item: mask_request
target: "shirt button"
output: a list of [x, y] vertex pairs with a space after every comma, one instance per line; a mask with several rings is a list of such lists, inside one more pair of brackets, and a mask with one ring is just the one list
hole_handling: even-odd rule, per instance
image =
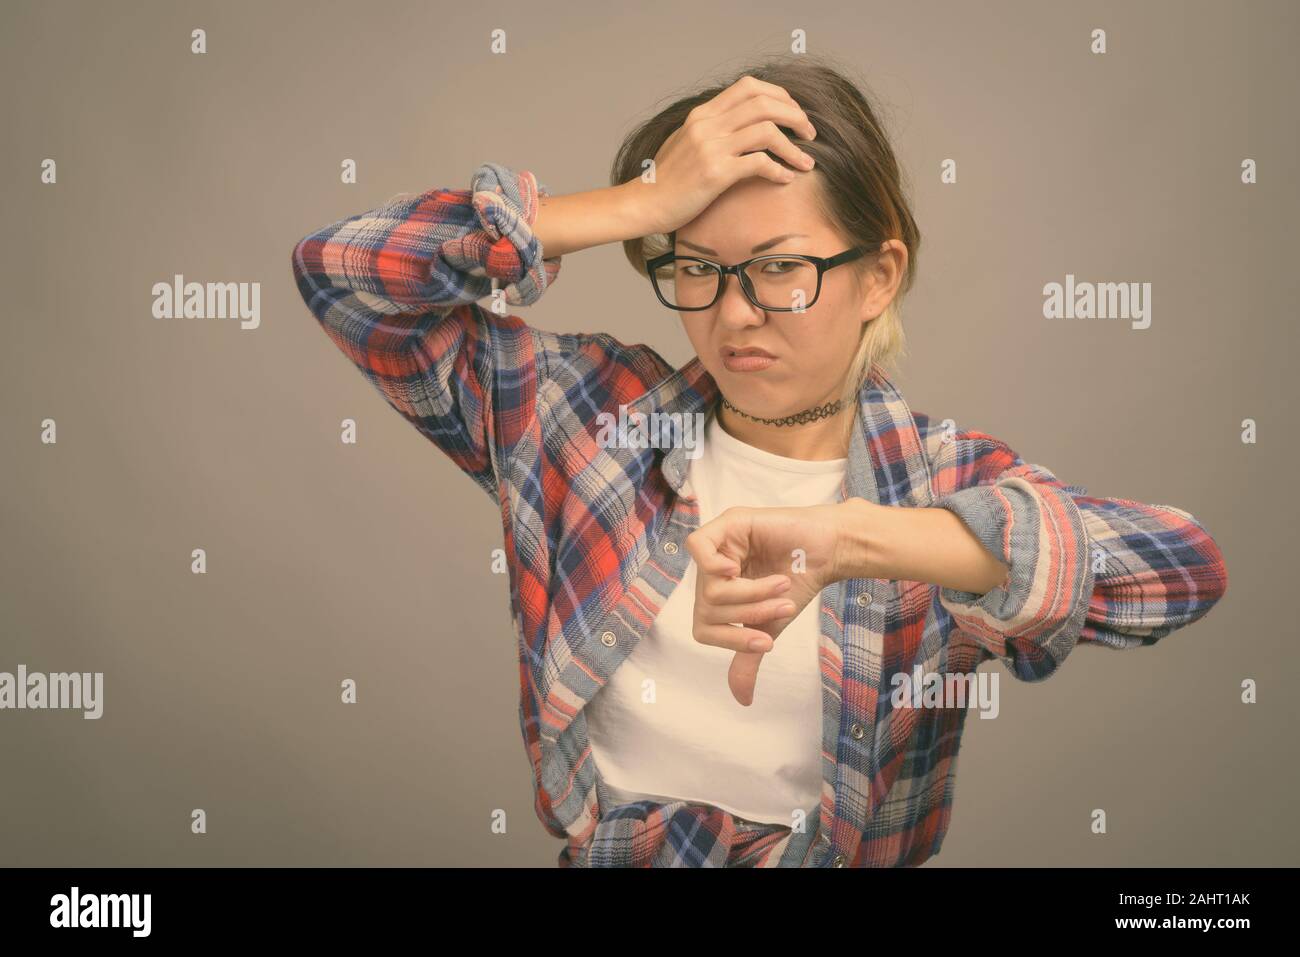
[[664, 551], [669, 554], [676, 554], [678, 550], [678, 545], [672, 541], [667, 541], [664, 545]]
[[836, 854], [832, 862], [833, 866], [837, 868], [841, 868], [845, 866], [845, 858], [843, 854]]
[[616, 635], [611, 631], [605, 631], [601, 636], [601, 640], [604, 645], [608, 647], [612, 647], [617, 643]]
[[862, 725], [856, 722], [851, 725], [850, 730], [851, 736], [856, 740], [862, 739], [864, 735], [864, 729]]
[[864, 593], [856, 597], [856, 602], [860, 607], [865, 607], [871, 604], [872, 600], [870, 594]]

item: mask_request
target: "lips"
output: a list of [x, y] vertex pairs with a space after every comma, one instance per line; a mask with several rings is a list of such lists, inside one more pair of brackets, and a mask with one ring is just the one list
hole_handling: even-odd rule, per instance
[[721, 359], [723, 366], [731, 373], [759, 373], [771, 367], [779, 360], [774, 356], [762, 348], [751, 346], [744, 347], [724, 346], [721, 351]]

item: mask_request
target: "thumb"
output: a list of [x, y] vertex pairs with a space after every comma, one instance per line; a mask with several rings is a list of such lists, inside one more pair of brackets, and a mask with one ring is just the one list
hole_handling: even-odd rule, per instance
[[764, 652], [736, 652], [728, 672], [728, 683], [734, 698], [746, 708], [752, 704], [758, 671], [764, 656]]

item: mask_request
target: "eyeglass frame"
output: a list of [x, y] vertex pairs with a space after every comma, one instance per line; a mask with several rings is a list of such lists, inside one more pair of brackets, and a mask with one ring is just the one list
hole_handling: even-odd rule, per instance
[[[727, 274], [735, 275], [745, 297], [755, 306], [766, 311], [791, 312], [802, 311], [815, 304], [819, 297], [824, 273], [828, 270], [861, 257], [869, 252], [869, 247], [857, 246], [831, 257], [819, 257], [806, 254], [780, 253], [769, 253], [729, 266], [696, 256], [677, 255], [674, 250], [646, 260], [647, 273], [658, 300], [668, 308], [678, 311], [702, 311], [713, 308], [725, 292]], [[743, 271], [756, 262], [773, 259], [782, 260], [798, 259], [809, 262], [817, 268], [817, 286], [813, 299], [802, 307], [770, 307], [757, 302], [743, 277]], [[719, 274], [716, 297], [707, 305], [695, 307], [682, 307], [668, 303], [660, 289], [655, 275], [656, 269], [678, 259], [691, 260], [713, 267]]]

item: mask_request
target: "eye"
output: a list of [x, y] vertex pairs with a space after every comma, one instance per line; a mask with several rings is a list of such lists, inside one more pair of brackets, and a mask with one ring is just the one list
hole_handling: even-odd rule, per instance
[[802, 260], [772, 260], [763, 263], [763, 272], [775, 275], [782, 275], [806, 265]]
[[[710, 267], [696, 263], [694, 264], [688, 264], [682, 267], [682, 271], [688, 276], [692, 278], [701, 278], [713, 271]], [[691, 270], [699, 270], [697, 273]]]

